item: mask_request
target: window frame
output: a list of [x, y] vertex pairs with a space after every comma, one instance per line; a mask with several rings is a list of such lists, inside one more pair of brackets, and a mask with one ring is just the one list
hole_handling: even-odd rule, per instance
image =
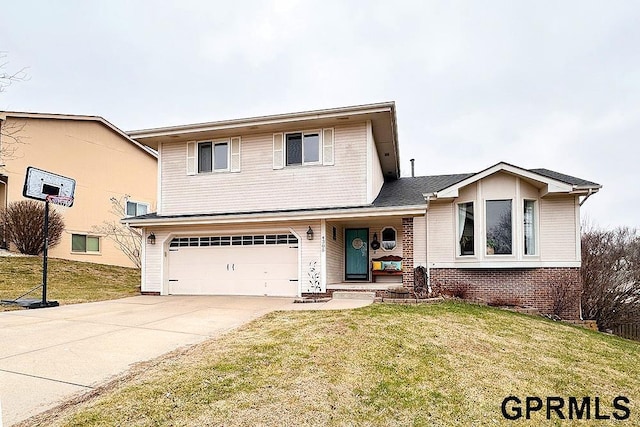
[[[475, 257], [477, 256], [476, 251], [476, 233], [477, 229], [476, 224], [477, 220], [476, 207], [476, 200], [467, 200], [456, 204], [457, 207], [455, 215], [456, 215], [456, 257], [466, 258]], [[460, 228], [460, 207], [463, 205], [468, 205], [470, 204], [473, 210], [473, 231], [471, 235], [473, 240], [472, 251], [471, 253], [463, 253], [461, 243], [462, 236], [458, 237]]]
[[[71, 253], [76, 254], [80, 254], [97, 255], [101, 254], [102, 246], [102, 241], [101, 236], [91, 234], [79, 233], [71, 233]], [[79, 236], [84, 237], [85, 241], [84, 245], [86, 249], [83, 251], [73, 249], [73, 242], [74, 236]], [[98, 240], [98, 251], [92, 251], [88, 250], [88, 245], [87, 241], [90, 237]]]
[[[313, 165], [319, 165], [323, 164], [323, 129], [317, 129], [313, 130], [305, 130], [285, 132], [283, 134], [283, 143], [284, 165], [286, 167], [306, 166]], [[288, 157], [288, 141], [287, 136], [297, 134], [301, 134], [301, 163], [296, 163], [290, 164]], [[305, 161], [305, 135], [313, 135], [313, 134], [317, 135], [318, 141], [317, 156], [318, 160], [310, 162]]]
[[[483, 255], [487, 257], [492, 257], [496, 256], [501, 257], [512, 257], [516, 255], [516, 250], [515, 244], [517, 243], [515, 226], [516, 224], [514, 212], [515, 204], [513, 198], [503, 198], [499, 199], [484, 199], [484, 246], [485, 250]], [[510, 253], [489, 253], [489, 236], [488, 238], [489, 228], [487, 223], [488, 215], [488, 202], [510, 202]]]
[[[398, 233], [394, 226], [386, 226], [381, 229], [380, 234], [380, 246], [383, 250], [388, 252], [392, 251], [396, 249], [398, 245]], [[383, 238], [385, 229], [386, 230], [389, 229], [393, 230], [395, 239], [394, 240], [393, 247], [389, 248], [386, 248], [383, 243], [385, 242], [384, 237]]]
[[[539, 213], [538, 208], [539, 204], [537, 199], [523, 198], [522, 207], [522, 215], [523, 213], [522, 222], [522, 257], [539, 257], [540, 246], [539, 241], [539, 225], [538, 221], [539, 217]], [[526, 250], [527, 240], [526, 213], [526, 205], [527, 201], [533, 203], [533, 218], [532, 222], [533, 234], [533, 246], [534, 252], [529, 254], [528, 254]]]
[[[196, 141], [196, 166], [197, 174], [206, 174], [228, 172], [231, 170], [231, 138], [226, 138], [224, 139]], [[201, 146], [207, 144], [211, 145], [211, 171], [201, 170]], [[216, 145], [226, 145], [226, 168], [216, 169], [215, 164], [216, 157], [215, 150]]]
[[[126, 200], [125, 205], [125, 211], [126, 217], [133, 217], [147, 214], [149, 211], [150, 206], [149, 203], [144, 202], [140, 202], [133, 200]], [[136, 214], [131, 216], [128, 212], [128, 207], [129, 203], [135, 204], [136, 206]], [[146, 208], [146, 213], [142, 214], [138, 212], [139, 206], [145, 206]]]

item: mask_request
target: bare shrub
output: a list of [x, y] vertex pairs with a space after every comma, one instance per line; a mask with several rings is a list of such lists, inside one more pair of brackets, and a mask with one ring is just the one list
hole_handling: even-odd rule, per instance
[[[15, 245], [18, 251], [24, 254], [35, 255], [41, 254], [44, 250], [45, 241], [43, 228], [45, 211], [45, 203], [32, 200], [23, 200], [10, 203], [6, 209], [0, 212], [0, 225], [4, 230], [5, 238], [7, 242]], [[49, 247], [53, 247], [59, 243], [64, 229], [64, 222], [61, 214], [50, 208], [49, 213]]]
[[640, 322], [640, 237], [635, 229], [620, 227], [613, 230], [605, 230], [590, 228], [584, 231], [582, 237], [582, 265], [580, 270], [583, 284], [582, 301], [583, 318], [597, 320], [598, 327], [601, 331], [613, 329], [620, 325]]
[[470, 287], [469, 283], [456, 281], [446, 282], [438, 283], [438, 293], [444, 296], [455, 298], [464, 299], [468, 299]]
[[570, 311], [576, 302], [575, 300], [576, 296], [572, 284], [569, 282], [551, 282], [548, 284], [549, 288], [549, 292], [552, 304], [552, 314], [562, 319], [566, 312]]
[[520, 300], [515, 297], [508, 297], [505, 296], [501, 297], [496, 297], [488, 301], [487, 305], [494, 307], [518, 307], [522, 305]]

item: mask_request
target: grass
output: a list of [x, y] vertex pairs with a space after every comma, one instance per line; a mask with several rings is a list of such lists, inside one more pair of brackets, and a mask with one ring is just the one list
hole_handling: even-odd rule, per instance
[[[408, 425], [421, 426], [478, 425], [514, 425], [502, 417], [500, 408], [503, 399], [512, 394], [524, 400], [527, 396], [591, 397], [591, 419], [595, 418], [594, 397], [601, 398], [600, 413], [613, 414], [612, 400], [620, 394], [630, 399], [631, 418], [628, 425], [638, 425], [637, 403], [640, 398], [640, 343], [538, 318], [464, 303], [448, 302], [426, 306], [374, 305], [359, 310], [324, 312], [277, 312], [266, 316], [224, 336], [141, 366], [126, 378], [111, 384], [91, 398], [44, 415], [40, 425], [75, 426], [146, 426], [169, 425], [173, 426], [344, 425]], [[533, 414], [531, 421], [519, 420], [518, 425], [552, 425], [573, 424], [556, 418], [548, 422], [543, 411]]]
[[[48, 276], [47, 299], [56, 300], [61, 304], [71, 304], [120, 298], [139, 294], [140, 278], [140, 271], [136, 269], [97, 264], [56, 259], [48, 259]], [[42, 283], [42, 257], [0, 257], [0, 300], [13, 300], [36, 286]], [[41, 298], [41, 288], [24, 298]], [[16, 306], [0, 305], [0, 311], [16, 309]]]

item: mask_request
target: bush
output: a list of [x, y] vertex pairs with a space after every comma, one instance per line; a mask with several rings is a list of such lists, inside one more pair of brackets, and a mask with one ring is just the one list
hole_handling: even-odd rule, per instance
[[[18, 251], [24, 254], [35, 255], [41, 254], [44, 250], [45, 239], [43, 230], [44, 220], [45, 204], [32, 200], [23, 200], [10, 203], [6, 209], [0, 212], [0, 227], [3, 228], [6, 242], [15, 245]], [[59, 243], [64, 229], [64, 222], [61, 215], [53, 209], [49, 209], [49, 247], [53, 247]]]
[[587, 229], [582, 236], [582, 259], [581, 274], [583, 286], [582, 301], [583, 318], [596, 320], [600, 331], [610, 330], [620, 325], [640, 322], [640, 237], [636, 230], [624, 227], [611, 230]]

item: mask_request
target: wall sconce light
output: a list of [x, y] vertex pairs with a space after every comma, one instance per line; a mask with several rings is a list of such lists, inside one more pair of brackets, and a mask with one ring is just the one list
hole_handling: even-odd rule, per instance
[[374, 233], [373, 239], [370, 245], [371, 247], [374, 251], [379, 249], [380, 247], [380, 243], [378, 240], [377, 233]]
[[308, 241], [309, 240], [313, 240], [314, 234], [314, 233], [310, 226], [309, 227], [306, 233]]
[[147, 238], [147, 243], [151, 245], [155, 245], [156, 241], [156, 238], [154, 233], [152, 231]]

